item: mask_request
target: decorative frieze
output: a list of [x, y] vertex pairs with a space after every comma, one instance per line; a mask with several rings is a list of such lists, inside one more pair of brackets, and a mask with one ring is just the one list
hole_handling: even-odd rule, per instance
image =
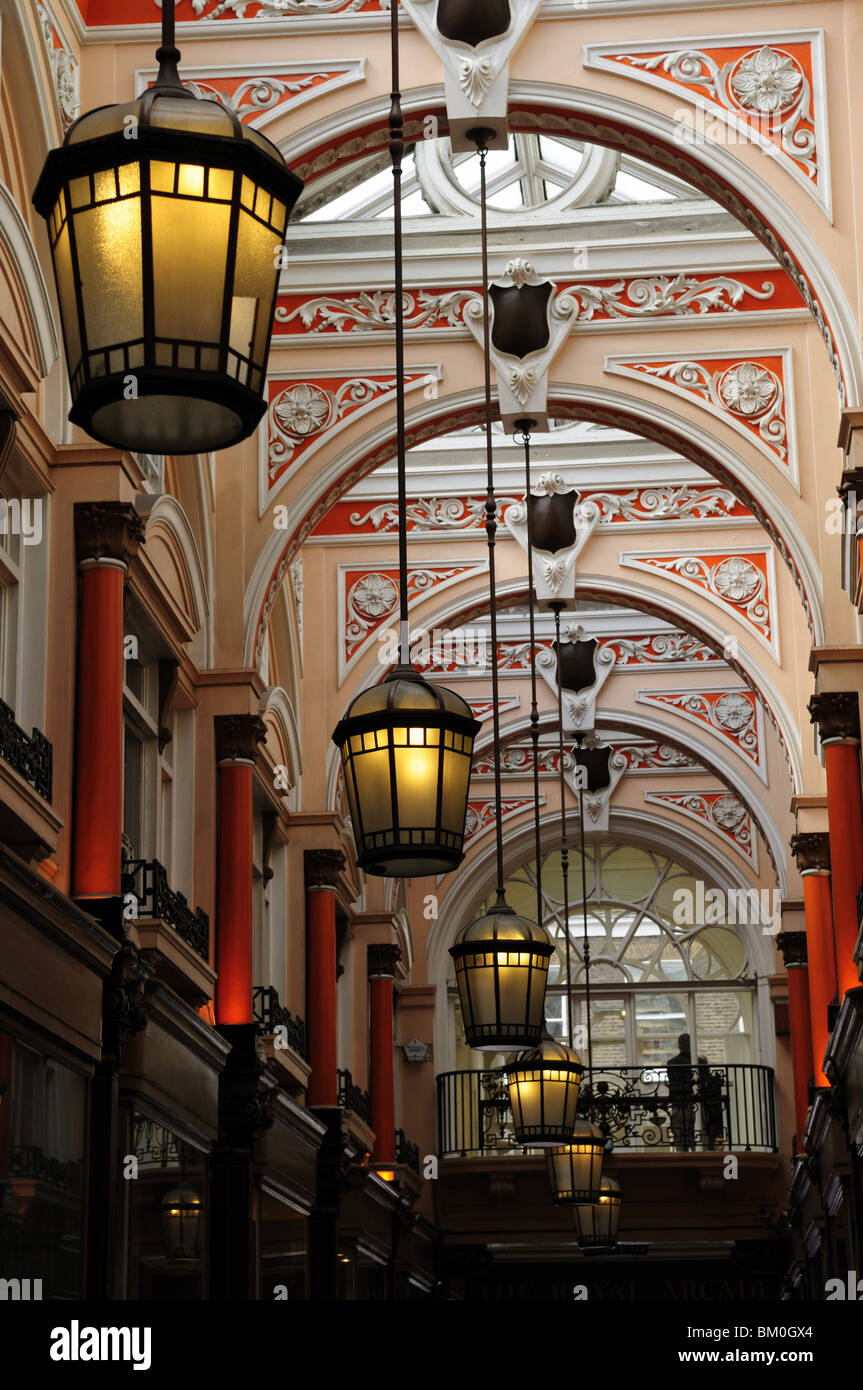
[[79, 63], [69, 44], [59, 29], [52, 10], [45, 0], [35, 0], [36, 15], [42, 35], [50, 68], [60, 115], [64, 127], [68, 127], [77, 117], [80, 111]]
[[[395, 658], [400, 590], [398, 567], [384, 569], [358, 566], [339, 566], [340, 685], [356, 660], [367, 650], [376, 633], [384, 636], [384, 628], [393, 630], [392, 652], [381, 651], [382, 665], [391, 665]], [[485, 573], [486, 561], [481, 560], [450, 564], [430, 562], [424, 565], [408, 565], [408, 608], [413, 607], [432, 593]]]
[[[465, 827], [465, 846], [476, 839], [496, 825], [499, 819], [501, 823], [511, 819], [534, 807], [534, 797], [501, 798], [501, 814], [498, 818], [495, 798], [471, 799], [468, 803]], [[546, 798], [541, 795], [539, 799], [540, 805], [544, 805]]]

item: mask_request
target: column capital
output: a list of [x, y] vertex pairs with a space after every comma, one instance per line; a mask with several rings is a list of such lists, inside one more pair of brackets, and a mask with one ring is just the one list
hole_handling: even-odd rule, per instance
[[805, 932], [782, 932], [777, 935], [776, 944], [782, 953], [785, 967], [807, 966], [807, 940]]
[[249, 714], [214, 715], [214, 724], [217, 762], [255, 762], [258, 744], [266, 739], [266, 725], [259, 715]]
[[831, 691], [812, 695], [808, 705], [811, 723], [818, 725], [822, 744], [834, 741], [860, 741], [860, 723], [858, 695], [856, 691]]
[[304, 852], [305, 880], [306, 888], [335, 888], [346, 864], [345, 856], [342, 851], [335, 849], [309, 849]]
[[395, 979], [397, 967], [402, 958], [401, 948], [395, 943], [387, 944], [382, 943], [367, 945], [367, 974], [369, 979], [382, 978]]
[[144, 522], [131, 503], [115, 502], [79, 502], [74, 504], [74, 521], [77, 563], [111, 560], [126, 565], [132, 559], [144, 537]]
[[830, 872], [830, 845], [829, 834], [825, 832], [796, 833], [791, 837], [790, 844], [791, 851], [796, 861], [799, 872], [803, 875], [814, 872]]

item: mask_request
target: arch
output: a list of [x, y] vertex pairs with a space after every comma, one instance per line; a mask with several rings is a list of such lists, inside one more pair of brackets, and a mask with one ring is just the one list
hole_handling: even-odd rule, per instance
[[275, 745], [273, 751], [275, 764], [285, 766], [289, 772], [291, 809], [296, 812], [299, 808], [299, 791], [303, 767], [299, 731], [293, 706], [285, 690], [280, 686], [271, 686], [264, 691], [260, 699], [259, 712], [267, 726], [273, 730]]
[[[702, 153], [697, 145], [683, 147], [675, 136], [678, 126], [671, 118], [644, 105], [603, 92], [528, 81], [510, 83], [508, 120], [513, 130], [542, 131], [572, 137], [631, 153], [691, 183], [742, 222], [766, 247], [792, 278], [822, 333], [843, 405], [857, 405], [863, 390], [863, 346], [851, 304], [814, 238], [775, 190], [727, 147], [708, 140]], [[373, 98], [282, 140], [280, 148], [293, 169], [306, 182], [386, 147], [389, 135], [381, 98]], [[406, 145], [423, 137], [423, 120], [433, 114], [443, 134], [448, 128], [441, 86], [430, 85], [402, 94]], [[686, 91], [680, 90], [679, 101], [686, 101]]]
[[[4, 182], [0, 181], [0, 236], [10, 255], [17, 279], [17, 287], [25, 300], [37, 354], [36, 366], [41, 378], [46, 377], [60, 353], [60, 344], [47, 285], [33, 240], [11, 192]], [[25, 389], [35, 389], [36, 381]]]
[[[770, 484], [734, 450], [714, 438], [707, 429], [681, 417], [664, 402], [648, 402], [616, 390], [549, 383], [548, 410], [559, 418], [585, 420], [629, 430], [681, 455], [724, 484], [749, 507], [783, 558], [801, 597], [813, 645], [824, 641], [822, 587], [817, 564], [806, 542], [796, 535], [793, 520]], [[291, 533], [273, 528], [252, 572], [244, 599], [244, 664], [255, 666], [269, 611], [294, 555], [320, 520], [348, 489], [394, 455], [394, 422], [388, 418], [344, 451], [337, 454], [306, 486], [292, 507], [302, 517]], [[408, 449], [425, 440], [485, 421], [483, 393], [477, 389], [418, 405], [406, 415], [406, 437]]]
[[[493, 841], [459, 870], [457, 881], [440, 901], [438, 916], [431, 924], [426, 943], [426, 968], [428, 981], [435, 986], [435, 1059], [439, 1071], [453, 1070], [452, 1040], [449, 1035], [449, 1007], [446, 987], [448, 950], [460, 928], [472, 919], [494, 880], [496, 848]], [[672, 855], [693, 871], [733, 890], [744, 890], [754, 886], [734, 857], [725, 855], [686, 827], [662, 821], [662, 852]], [[608, 832], [586, 832], [587, 843], [617, 835], [628, 843], [658, 849], [656, 814], [636, 810], [611, 808]], [[757, 932], [749, 938], [751, 961], [758, 985], [759, 1038], [766, 1063], [771, 1066], [771, 1029], [766, 1027], [765, 1002], [761, 986], [776, 969], [773, 939]], [[504, 835], [504, 869], [505, 875], [534, 856], [534, 827], [532, 822]], [[555, 850], [560, 844], [560, 812], [546, 815], [540, 822], [542, 854]]]
[[204, 570], [198, 545], [188, 517], [180, 503], [171, 494], [163, 493], [156, 500], [148, 517], [144, 541], [152, 543], [160, 538], [169, 553], [176, 572], [177, 583], [172, 586], [169, 577], [161, 567], [156, 570], [162, 588], [172, 593], [174, 600], [180, 604], [192, 630], [190, 653], [202, 669], [208, 667], [211, 660], [209, 608]]

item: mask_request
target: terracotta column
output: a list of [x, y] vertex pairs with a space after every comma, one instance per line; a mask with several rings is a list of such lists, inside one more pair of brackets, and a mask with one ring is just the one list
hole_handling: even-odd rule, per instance
[[367, 947], [367, 963], [370, 999], [370, 1080], [372, 1127], [376, 1136], [373, 1155], [376, 1165], [391, 1165], [395, 1164], [395, 1086], [394, 1063], [394, 1010], [393, 987], [396, 976], [396, 967], [401, 957], [400, 948], [394, 944], [374, 944]]
[[253, 780], [257, 745], [266, 738], [265, 724], [256, 714], [215, 716], [214, 721], [218, 778], [218, 833], [216, 931], [216, 1018], [218, 1024], [248, 1024], [252, 1022], [253, 950]]
[[777, 945], [782, 952], [788, 976], [794, 1098], [798, 1149], [802, 1152], [806, 1115], [808, 1108], [808, 1087], [813, 1071], [811, 1026], [809, 1000], [809, 986], [806, 949], [806, 934], [802, 932], [788, 932], [777, 935]]
[[847, 989], [856, 987], [859, 982], [853, 953], [858, 933], [857, 894], [863, 880], [863, 791], [861, 787], [859, 706], [857, 692], [822, 692], [812, 697], [808, 706], [812, 722], [818, 724], [824, 755], [827, 789], [834, 929], [836, 938], [838, 982], [840, 1001]]
[[338, 878], [345, 865], [344, 855], [338, 850], [310, 850], [305, 852], [305, 866], [308, 924], [307, 949], [307, 1020], [308, 1060], [312, 1068], [307, 1099], [310, 1106], [336, 1106], [338, 1099], [337, 1057], [337, 1028], [335, 895]]
[[88, 900], [119, 898], [121, 887], [121, 840], [123, 816], [123, 764], [124, 586], [128, 563], [143, 535], [143, 522], [130, 504], [117, 502], [74, 504], [75, 537], [80, 587], [78, 614], [74, 808], [72, 834], [72, 897]]
[[791, 847], [803, 880], [805, 912], [814, 1077], [816, 1085], [823, 1087], [830, 1084], [822, 1068], [823, 1060], [829, 1034], [828, 1008], [837, 992], [836, 953], [832, 911], [829, 834], [815, 832], [792, 836]]

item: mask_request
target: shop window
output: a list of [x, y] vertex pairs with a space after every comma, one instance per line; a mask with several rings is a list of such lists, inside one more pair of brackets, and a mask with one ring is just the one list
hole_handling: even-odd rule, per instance
[[258, 1237], [258, 1254], [260, 1295], [261, 1301], [289, 1300], [305, 1300], [307, 1295], [308, 1245], [306, 1216], [269, 1192], [259, 1191], [256, 1195], [256, 1221]]
[[137, 1164], [137, 1177], [132, 1181], [123, 1181], [122, 1197], [129, 1201], [129, 1242], [128, 1299], [137, 1300], [197, 1301], [205, 1298], [206, 1234], [208, 1208], [205, 1154], [144, 1114], [135, 1111], [132, 1117], [132, 1148]]
[[31, 1280], [31, 1297], [35, 1297], [32, 1281], [41, 1281], [41, 1299], [80, 1299], [83, 1295], [83, 1238], [85, 1191], [85, 1143], [87, 1088], [85, 1077], [65, 1064], [5, 1032], [0, 1032], [0, 1278]]

